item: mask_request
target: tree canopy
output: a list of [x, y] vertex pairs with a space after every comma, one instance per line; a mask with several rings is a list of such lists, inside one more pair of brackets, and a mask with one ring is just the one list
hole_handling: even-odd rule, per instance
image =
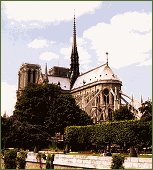
[[1, 131], [5, 132], [4, 127], [7, 129], [7, 133], [5, 134], [3, 139], [4, 143], [8, 143], [15, 144], [20, 147], [27, 146], [27, 144], [31, 145], [43, 142], [46, 140], [51, 138], [57, 132], [64, 133], [64, 129], [68, 126], [79, 125], [85, 125], [92, 124], [92, 121], [90, 117], [76, 105], [75, 100], [70, 94], [61, 94], [61, 89], [59, 86], [52, 84], [40, 85], [31, 83], [24, 89], [22, 94], [19, 98], [15, 106], [15, 110], [12, 116], [5, 121]]
[[126, 107], [121, 107], [120, 109], [116, 109], [113, 113], [113, 120], [116, 121], [131, 120], [135, 119], [135, 117], [133, 113]]
[[141, 120], [146, 121], [152, 121], [152, 102], [150, 101], [146, 101], [141, 105], [143, 106], [139, 108], [139, 109], [142, 114]]

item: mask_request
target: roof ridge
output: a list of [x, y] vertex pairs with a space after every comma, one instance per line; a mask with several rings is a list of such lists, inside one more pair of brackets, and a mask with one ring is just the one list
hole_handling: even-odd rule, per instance
[[90, 72], [99, 68], [105, 65], [107, 65], [107, 63], [104, 64], [99, 66], [88, 71], [80, 75], [79, 76], [79, 77]]

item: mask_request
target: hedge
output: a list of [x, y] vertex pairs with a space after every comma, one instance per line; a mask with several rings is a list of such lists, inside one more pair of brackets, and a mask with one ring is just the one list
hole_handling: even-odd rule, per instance
[[148, 145], [152, 144], [152, 121], [147, 122], [143, 122], [139, 120], [130, 120], [126, 121], [114, 122], [107, 123], [103, 123], [98, 125], [78, 126], [70, 126], [66, 127], [65, 132], [65, 139], [68, 144], [73, 145], [73, 143], [86, 143], [86, 144], [90, 143], [94, 143], [98, 145], [109, 144], [111, 143], [122, 144], [125, 142], [128, 144], [139, 147], [141, 147], [144, 145]]

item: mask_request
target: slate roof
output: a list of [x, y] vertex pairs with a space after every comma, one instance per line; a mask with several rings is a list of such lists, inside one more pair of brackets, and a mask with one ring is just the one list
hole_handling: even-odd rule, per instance
[[79, 76], [76, 80], [73, 86], [72, 90], [82, 86], [85, 85], [92, 83], [96, 81], [105, 80], [112, 80], [121, 81], [118, 78], [107, 64], [104, 64], [91, 70]]

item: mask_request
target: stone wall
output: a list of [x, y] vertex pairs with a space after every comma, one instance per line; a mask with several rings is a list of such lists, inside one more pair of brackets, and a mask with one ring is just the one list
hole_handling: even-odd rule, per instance
[[[54, 169], [79, 169], [77, 168], [86, 169], [110, 169], [112, 158], [112, 157], [95, 156], [77, 155], [72, 155], [56, 154], [54, 160], [53, 165], [54, 163]], [[152, 158], [148, 158], [132, 157], [126, 157], [123, 165], [125, 169], [152, 169]]]
[[[54, 169], [110, 169], [112, 158], [112, 157], [95, 156], [77, 155], [69, 155], [59, 154], [55, 154], [54, 160], [53, 165], [54, 163]], [[126, 157], [123, 165], [125, 169], [152, 169], [152, 158], [148, 158], [132, 157]], [[42, 159], [41, 161], [41, 165], [39, 162], [38, 163], [36, 157], [37, 153], [35, 153], [29, 152], [27, 156], [26, 161], [25, 169], [45, 169], [46, 167], [46, 161]], [[4, 159], [1, 159], [1, 169], [4, 169]]]
[[152, 169], [152, 158], [147, 158], [133, 157], [126, 157], [123, 165], [125, 168], [126, 169]]
[[62, 167], [62, 166], [69, 167], [76, 167], [84, 169], [110, 169], [111, 163], [111, 159], [113, 158], [109, 157], [95, 156], [78, 155], [68, 155], [60, 154], [56, 154], [54, 158], [54, 162], [53, 163], [55, 167], [58, 166], [59, 166], [58, 169], [61, 166], [60, 170], [61, 169], [65, 169], [63, 168]]

